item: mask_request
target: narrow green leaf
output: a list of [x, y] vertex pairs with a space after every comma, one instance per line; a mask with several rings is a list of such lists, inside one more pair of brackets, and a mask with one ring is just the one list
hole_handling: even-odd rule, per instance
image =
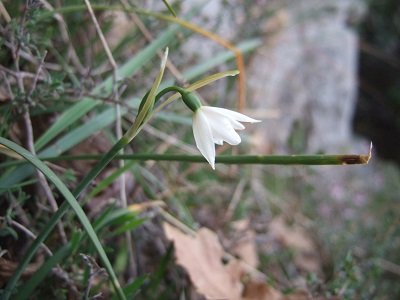
[[[94, 108], [101, 101], [86, 97], [85, 97], [71, 108], [64, 112], [52, 126], [36, 141], [35, 148], [37, 152], [41, 149], [66, 128], [84, 116], [88, 112]], [[141, 67], [155, 55], [160, 48], [164, 48], [169, 41], [173, 38], [175, 33], [180, 27], [176, 25], [170, 27], [170, 29], [165, 31], [159, 37], [133, 57], [122, 66], [119, 68], [118, 77], [120, 79], [130, 77]], [[102, 95], [111, 93], [112, 89], [113, 81], [112, 77], [110, 76], [93, 90], [92, 93]]]
[[93, 223], [93, 227], [94, 227], [97, 232], [106, 226], [108, 226], [114, 224], [118, 224], [126, 221], [135, 218], [136, 214], [137, 213], [133, 212], [127, 208], [122, 208], [115, 210], [111, 211], [105, 215], [105, 216], [98, 219]]
[[106, 236], [109, 238], [122, 233], [132, 230], [144, 222], [148, 220], [146, 219], [140, 218], [142, 219], [136, 219], [132, 220], [125, 224], [121, 226], [114, 230], [109, 234]]
[[92, 198], [103, 190], [113, 182], [122, 174], [133, 166], [137, 162], [133, 161], [128, 163], [123, 167], [118, 169], [103, 180], [97, 184], [95, 188], [92, 189], [82, 202], [83, 206], [88, 200]]
[[[73, 147], [75, 145], [91, 135], [95, 132], [102, 129], [112, 123], [115, 118], [112, 107], [99, 115], [88, 121], [62, 137], [53, 144], [42, 151], [38, 155], [40, 158], [45, 157], [57, 156]], [[0, 182], [0, 195], [1, 193], [1, 188], [6, 188], [21, 181], [33, 173], [34, 169], [30, 166], [26, 166], [23, 168], [18, 168], [6, 176], [2, 175]], [[214, 57], [212, 65], [206, 61], [199, 63], [200, 66], [207, 65], [209, 69], [224, 62], [222, 59], [228, 59], [233, 58], [231, 51], [224, 51]], [[184, 78], [188, 81], [202, 74], [204, 70], [202, 66], [199, 68], [195, 66], [183, 74]], [[251, 40], [238, 45], [238, 48], [244, 51], [249, 51], [258, 45], [259, 40]], [[162, 108], [167, 103], [165, 102], [152, 112], [152, 116]], [[203, 82], [203, 79], [192, 85], [194, 89], [189, 89], [192, 91], [199, 87], [197, 83]], [[159, 86], [162, 88], [173, 83], [169, 81]], [[180, 98], [176, 97], [172, 96], [172, 100]], [[183, 118], [181, 122], [187, 122]], [[125, 113], [124, 107], [121, 112]], [[163, 118], [164, 114], [158, 117]], [[136, 103], [137, 100], [131, 100]]]
[[168, 2], [167, 0], [163, 0], [164, 3], [170, 12], [174, 17], [176, 17], [176, 13], [175, 12], [171, 6]]
[[38, 285], [42, 283], [46, 277], [50, 274], [53, 268], [58, 264], [69, 254], [71, 249], [70, 244], [66, 244], [59, 249], [54, 255], [49, 258], [31, 278], [18, 289], [18, 299], [23, 300], [28, 299], [34, 291]]
[[[3, 299], [9, 299], [19, 278], [36, 251], [39, 246], [52, 228], [54, 227], [68, 207], [68, 205], [72, 207], [86, 232], [91, 240], [103, 263], [110, 277], [112, 283], [120, 299], [126, 299], [119, 284], [118, 280], [103, 248], [89, 220], [78, 202], [70, 191], [51, 169], [46, 166], [43, 162], [26, 150], [13, 142], [1, 137], [0, 138], [0, 143], [22, 156], [43, 173], [56, 187], [64, 197], [67, 200], [63, 204], [50, 220], [53, 224], [39, 234], [39, 235], [27, 252], [23, 259], [18, 266], [14, 274], [7, 284], [3, 294]], [[46, 232], [45, 236], [43, 236], [43, 232]], [[42, 241], [39, 237], [43, 238]], [[55, 219], [54, 216], [58, 216]]]
[[[145, 281], [148, 277], [148, 275], [142, 275], [135, 280], [124, 288], [123, 290], [128, 299], [134, 299], [134, 297], [138, 295], [140, 291], [139, 289], [140, 287]], [[115, 296], [111, 299], [113, 300], [117, 300], [117, 297]]]

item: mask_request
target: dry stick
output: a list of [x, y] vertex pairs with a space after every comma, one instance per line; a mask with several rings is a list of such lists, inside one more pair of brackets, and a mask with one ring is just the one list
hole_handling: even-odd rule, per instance
[[[148, 42], [153, 42], [154, 38], [151, 33], [146, 27], [136, 13], [132, 12], [129, 12], [129, 15], [135, 24], [136, 24], [143, 35]], [[179, 84], [180, 85], [185, 86], [187, 83], [183, 75], [178, 69], [171, 61], [167, 60], [166, 65], [166, 67], [176, 79]], [[132, 7], [128, 4], [126, 0], [120, 0], [120, 1], [124, 7], [127, 10]], [[164, 54], [161, 50], [157, 51], [157, 55], [161, 58], [165, 55]], [[196, 95], [200, 98], [202, 97], [198, 95]], [[203, 99], [201, 100], [205, 102]]]
[[16, 214], [21, 223], [25, 226], [29, 226], [30, 224], [29, 218], [27, 216], [24, 210], [18, 202], [15, 197], [11, 192], [10, 195], [10, 200], [13, 208], [16, 212]]
[[11, 20], [11, 18], [7, 11], [2, 2], [0, 2], [0, 15], [2, 15], [7, 23], [9, 23]]
[[[31, 1], [27, 0], [26, 0], [24, 10], [23, 17], [22, 15], [21, 24], [19, 30], [19, 36], [22, 36], [23, 32], [24, 23], [25, 23], [28, 12], [29, 2]], [[16, 57], [18, 62], [19, 60], [19, 58], [18, 53], [21, 46], [21, 42], [19, 41], [16, 49], [14, 54], [13, 52], [14, 58], [14, 62], [15, 60]], [[18, 69], [19, 71], [19, 68]]]
[[[50, 187], [44, 174], [37, 169], [37, 174], [41, 185], [49, 203], [51, 207], [53, 213], [58, 210], [58, 205], [55, 199]], [[27, 143], [29, 151], [34, 155], [36, 155], [36, 152], [34, 146], [33, 129], [31, 120], [29, 112], [29, 108], [26, 109], [23, 116], [26, 128], [27, 139]], [[34, 80], [30, 89], [26, 95], [27, 100], [31, 96], [36, 86], [37, 80], [43, 64], [47, 51], [45, 51], [40, 61]], [[62, 241], [65, 245], [68, 241], [66, 234], [63, 227], [62, 222], [57, 224], [60, 235]]]
[[[140, 19], [135, 13], [132, 12], [128, 14], [132, 19], [133, 21], [138, 27], [143, 34], [145, 38], [150, 43], [153, 39], [153, 37], [149, 30], [148, 30]], [[185, 84], [186, 82], [184, 78], [182, 73], [175, 67], [175, 65], [168, 60], [166, 64], [166, 66], [173, 76], [177, 79], [180, 84]], [[179, 176], [181, 178], [185, 177], [193, 172], [197, 167], [192, 167], [187, 170], [187, 174], [184, 173]], [[131, 7], [127, 2], [126, 0], [120, 0], [125, 9], [129, 9]], [[158, 55], [161, 59], [164, 55], [162, 51], [157, 51]], [[240, 65], [239, 61], [237, 65]], [[240, 100], [239, 103], [242, 103]], [[237, 55], [236, 51], [235, 54]], [[242, 84], [239, 85], [242, 86]], [[240, 108], [240, 104], [239, 105]]]
[[[28, 226], [29, 222], [29, 221], [25, 213], [25, 212], [20, 205], [13, 195], [12, 193], [10, 197], [11, 198], [11, 202], [14, 208], [17, 212], [17, 214], [24, 225]], [[12, 91], [11, 86], [6, 75], [4, 71], [1, 70], [0, 73], [4, 78], [5, 86], [6, 89], [8, 94], [9, 94], [9, 99], [14, 99], [14, 96]]]
[[196, 32], [208, 38], [213, 40], [221, 45], [226, 48], [230, 50], [235, 54], [238, 68], [240, 72], [238, 75], [239, 87], [238, 112], [243, 111], [246, 105], [246, 90], [245, 73], [245, 69], [243, 57], [241, 51], [229, 42], [221, 38], [217, 35], [213, 33], [202, 28], [185, 21], [178, 18], [156, 14], [148, 13], [148, 15], [158, 16], [157, 17], [180, 25], [190, 29], [195, 32]]
[[[122, 136], [121, 117], [119, 101], [118, 84], [118, 67], [114, 59], [110, 49], [102, 32], [98, 22], [91, 6], [89, 0], [85, 0], [86, 5], [100, 39], [109, 61], [112, 67], [113, 71], [113, 85], [112, 96], [116, 104], [116, 128], [117, 140], [121, 139]], [[125, 180], [122, 173], [121, 177], [124, 180], [121, 180], [121, 198], [123, 207], [127, 206], [126, 200], [125, 187]], [[119, 167], [123, 167], [125, 165], [120, 163]], [[118, 153], [123, 154], [123, 149]]]
[[[112, 97], [116, 103], [116, 130], [117, 140], [121, 139], [123, 135], [122, 131], [121, 118], [121, 114], [119, 101], [118, 84], [118, 66], [116, 63], [111, 51], [103, 34], [99, 24], [89, 1], [90, 0], [85, 0], [86, 5], [102, 44], [113, 70], [113, 86]], [[130, 270], [133, 277], [137, 277], [137, 272], [135, 255], [134, 253], [132, 237], [130, 231], [127, 231], [125, 234], [128, 249]], [[120, 185], [120, 195], [122, 207], [125, 208], [127, 207], [126, 185], [126, 178], [125, 173], [121, 173], [119, 181]], [[125, 163], [123, 160], [118, 161], [119, 168], [123, 168]], [[124, 148], [119, 151], [120, 154], [124, 154]]]
[[[13, 59], [16, 72], [16, 76], [17, 84], [19, 90], [22, 95], [25, 91], [23, 83], [22, 76], [20, 76], [19, 59], [19, 52], [21, 45], [20, 41], [15, 49], [14, 42], [14, 37], [12, 34], [11, 39], [11, 43]], [[36, 155], [36, 150], [35, 152], [34, 146], [33, 129], [29, 112], [29, 108], [27, 106], [23, 115], [23, 117], [26, 129], [27, 143], [28, 148], [30, 152], [34, 155]], [[38, 169], [37, 172], [40, 184], [48, 199], [50, 205], [53, 211], [54, 212], [58, 210], [58, 206], [45, 177]], [[35, 77], [34, 83], [26, 96], [31, 95], [34, 89], [47, 52], [45, 52], [40, 61]], [[67, 238], [61, 222], [57, 224], [61, 240], [64, 244], [67, 243]], [[29, 1], [27, 0], [23, 17], [21, 21], [20, 30], [21, 36], [23, 32], [22, 32], [28, 10]]]
[[[6, 220], [8, 219], [4, 217], [0, 217], [0, 220], [5, 220], [11, 224], [14, 227], [18, 229], [34, 240], [36, 239], [36, 235], [31, 232], [31, 231], [21, 224], [13, 220]], [[41, 244], [41, 246], [46, 253], [50, 256], [52, 256], [53, 255], [51, 251], [45, 244]]]
[[376, 264], [380, 266], [383, 270], [388, 271], [399, 276], [400, 276], [400, 267], [399, 265], [387, 260], [383, 258], [378, 258]]
[[7, 92], [9, 95], [10, 99], [13, 99], [14, 97], [12, 91], [11, 86], [5, 73], [2, 69], [1, 67], [2, 67], [0, 64], [0, 74], [3, 76], [5, 84], [5, 89], [6, 87]]
[[[0, 71], [8, 74], [16, 78], [18, 76], [16, 72], [5, 67], [1, 65], [0, 66]], [[20, 71], [19, 74], [20, 77], [23, 78], [34, 78], [38, 75], [28, 72]], [[44, 77], [40, 76], [39, 75], [38, 79], [44, 80]]]
[[[133, 13], [129, 13], [129, 15], [133, 21], [138, 27], [147, 41], [150, 42], [154, 39], [151, 33], [136, 14], [132, 12]], [[180, 83], [184, 84], [186, 83], [184, 78], [181, 72], [177, 69], [173, 63], [168, 60], [166, 64], [166, 67], [171, 73]], [[129, 9], [130, 7], [126, 0], [120, 0], [125, 9]], [[164, 56], [163, 52], [159, 50], [157, 53], [160, 58]]]
[[[146, 27], [140, 19], [135, 13], [132, 12], [128, 14], [132, 19], [133, 21], [138, 27], [147, 41], [150, 42], [154, 39], [151, 33]], [[180, 84], [185, 84], [186, 82], [184, 78], [182, 73], [175, 67], [175, 65], [168, 60], [166, 64], [166, 66], [173, 76], [177, 79]], [[120, 0], [125, 9], [129, 9], [131, 7], [127, 2], [126, 0]], [[164, 54], [162, 51], [157, 51], [158, 57], [162, 58]], [[188, 176], [185, 174], [180, 174], [180, 178]], [[189, 174], [193, 173], [189, 171]]]
[[[73, 46], [72, 45], [71, 40], [69, 36], [66, 23], [61, 14], [58, 13], [54, 14], [54, 17], [58, 22], [62, 40], [67, 46], [68, 44], [68, 55], [79, 72], [79, 73], [83, 74], [86, 72], [84, 67], [80, 61]], [[45, 0], [41, 0], [41, 3], [43, 3], [44, 7], [48, 9], [49, 11], [53, 11], [55, 9]]]
[[232, 199], [225, 214], [224, 219], [226, 220], [230, 220], [232, 217], [236, 208], [239, 203], [241, 199], [241, 196], [243, 192], [244, 188], [248, 181], [247, 182], [247, 178], [244, 178], [240, 180], [232, 196]]
[[26, 95], [26, 98], [29, 98], [32, 94], [34, 90], [36, 87], [37, 82], [39, 77], [39, 74], [42, 68], [44, 61], [45, 58], [47, 54], [47, 50], [45, 50], [43, 55], [42, 56], [38, 66], [37, 70], [33, 79], [33, 81], [30, 89]]

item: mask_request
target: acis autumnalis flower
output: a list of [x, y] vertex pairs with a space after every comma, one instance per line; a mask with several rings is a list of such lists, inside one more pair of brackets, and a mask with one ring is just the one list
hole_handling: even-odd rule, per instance
[[241, 138], [235, 130], [241, 130], [245, 128], [245, 126], [238, 122], [245, 122], [254, 123], [259, 121], [237, 112], [226, 109], [206, 106], [201, 106], [194, 111], [193, 122], [193, 132], [197, 147], [209, 163], [214, 170], [215, 168], [215, 148], [214, 144], [222, 145], [224, 141], [232, 145], [237, 145], [241, 142]]
[[194, 93], [184, 91], [180, 91], [184, 103], [194, 112], [193, 121], [193, 132], [197, 147], [209, 163], [214, 170], [215, 168], [215, 148], [214, 144], [222, 145], [224, 141], [232, 145], [238, 145], [242, 140], [235, 130], [241, 130], [245, 128], [240, 122], [248, 122], [253, 123], [261, 121], [251, 118], [239, 113], [226, 109], [206, 106], [202, 106], [201, 102]]

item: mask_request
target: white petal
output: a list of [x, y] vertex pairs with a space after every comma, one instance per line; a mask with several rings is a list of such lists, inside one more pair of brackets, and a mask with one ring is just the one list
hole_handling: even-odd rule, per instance
[[222, 115], [232, 120], [234, 120], [242, 122], [248, 122], [252, 123], [261, 122], [260, 120], [253, 119], [243, 114], [230, 110], [222, 108], [205, 106], [202, 106], [202, 110], [208, 113], [206, 114], [210, 113]]
[[214, 140], [221, 140], [225, 141], [231, 145], [236, 145], [240, 143], [241, 139], [232, 126], [231, 123], [228, 118], [223, 117], [215, 118], [210, 118], [205, 114], [208, 118], [207, 119], [209, 123], [212, 133]]
[[219, 140], [214, 138], [213, 140], [215, 144], [222, 145], [223, 145], [223, 140]]
[[246, 127], [244, 125], [235, 120], [229, 120], [232, 126], [235, 130], [242, 130]]
[[199, 149], [201, 153], [206, 159], [210, 163], [211, 167], [215, 170], [215, 151], [214, 140], [210, 126], [206, 117], [199, 107], [193, 116], [193, 132], [197, 148]]

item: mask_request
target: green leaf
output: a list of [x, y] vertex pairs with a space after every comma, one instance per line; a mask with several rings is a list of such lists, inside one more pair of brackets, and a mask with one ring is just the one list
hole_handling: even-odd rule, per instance
[[18, 299], [23, 300], [29, 298], [37, 286], [42, 283], [45, 279], [51, 272], [54, 267], [58, 264], [69, 254], [71, 249], [70, 244], [66, 244], [59, 249], [54, 255], [49, 258], [31, 278], [18, 289]]
[[48, 224], [47, 230], [42, 231], [28, 250], [26, 254], [18, 266], [6, 287], [3, 294], [3, 299], [9, 299], [14, 288], [18, 280], [35, 253], [40, 244], [59, 220], [68, 207], [66, 203], [73, 208], [85, 231], [91, 240], [103, 263], [108, 273], [116, 291], [120, 298], [121, 299], [126, 299], [123, 293], [117, 278], [105, 252], [89, 220], [78, 202], [70, 191], [51, 169], [44, 164], [41, 160], [23, 148], [13, 142], [1, 137], [0, 138], [0, 143], [22, 156], [43, 173], [56, 187], [66, 200], [63, 204], [50, 220], [52, 223]]
[[[36, 141], [35, 146], [36, 151], [40, 150], [54, 138], [69, 126], [80, 119], [97, 105], [101, 101], [86, 97], [85, 97], [71, 108], [64, 112], [52, 126]], [[130, 77], [140, 68], [154, 56], [160, 48], [164, 48], [169, 41], [173, 38], [175, 33], [181, 27], [175, 25], [164, 32], [150, 44], [119, 68], [118, 77], [120, 79]], [[112, 76], [110, 76], [93, 90], [92, 94], [97, 95], [95, 94], [103, 95], [111, 93], [113, 84]]]
[[135, 228], [144, 222], [148, 220], [146, 219], [140, 218], [142, 219], [134, 219], [119, 227], [111, 232], [107, 237], [111, 237], [122, 233], [128, 231], [129, 231]]
[[[148, 277], [148, 275], [143, 275], [139, 277], [130, 284], [126, 286], [123, 290], [128, 299], [132, 299], [139, 294], [140, 291], [139, 288], [145, 281]], [[112, 299], [112, 300], [116, 300], [117, 298], [115, 295]]]

